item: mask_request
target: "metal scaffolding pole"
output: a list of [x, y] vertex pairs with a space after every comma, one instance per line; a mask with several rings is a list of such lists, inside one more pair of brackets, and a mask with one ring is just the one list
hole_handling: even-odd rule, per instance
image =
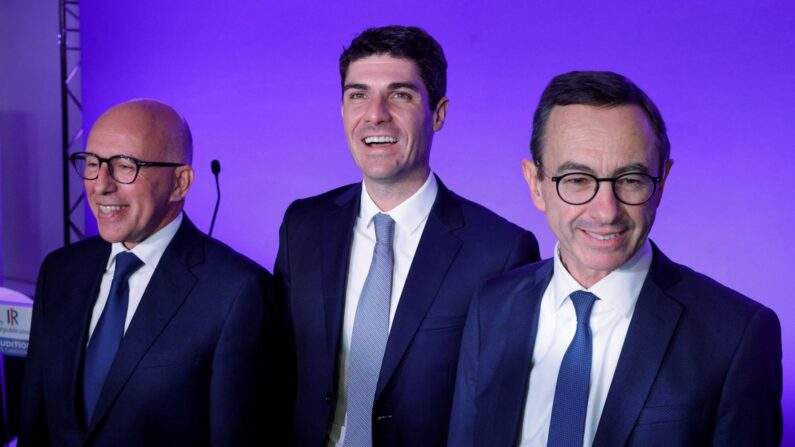
[[[72, 184], [76, 183], [69, 165], [69, 155], [75, 145], [82, 149], [82, 139], [83, 135], [80, 75], [80, 33], [79, 0], [59, 0], [59, 20], [60, 30], [59, 34], [60, 58], [62, 126], [62, 159], [64, 231], [64, 245], [71, 244], [73, 234], [78, 240], [84, 238], [83, 224], [85, 212], [82, 188], [71, 188]], [[78, 197], [72, 197], [79, 192]]]

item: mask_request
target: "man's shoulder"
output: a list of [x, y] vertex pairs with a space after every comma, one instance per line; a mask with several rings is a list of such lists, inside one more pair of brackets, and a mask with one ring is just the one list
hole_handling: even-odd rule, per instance
[[708, 276], [689, 267], [670, 260], [656, 248], [651, 272], [656, 282], [663, 287], [664, 292], [678, 301], [686, 308], [690, 310], [689, 314], [703, 316], [717, 315], [724, 319], [729, 315], [734, 315], [741, 319], [749, 318], [767, 307], [755, 300], [727, 286]]
[[494, 276], [484, 283], [478, 290], [472, 303], [473, 309], [477, 309], [481, 323], [481, 328], [485, 333], [489, 332], [501, 338], [505, 335], [498, 335], [498, 329], [510, 321], [514, 312], [530, 312], [526, 317], [531, 318], [532, 310], [535, 309], [545, 290], [550, 276], [552, 263], [551, 258], [521, 266]]
[[102, 239], [98, 236], [93, 236], [61, 247], [53, 251], [47, 255], [44, 262], [48, 264], [53, 264], [57, 265], [78, 262], [83, 258], [90, 256], [109, 253], [110, 248], [110, 244]]
[[543, 285], [542, 293], [552, 273], [552, 259], [546, 259], [540, 261], [529, 263], [501, 273], [491, 278], [483, 284], [479, 293], [480, 297], [497, 296], [501, 300], [505, 297], [514, 295], [537, 285]]
[[501, 216], [490, 209], [481, 204], [461, 196], [451, 190], [441, 187], [438, 194], [446, 196], [446, 200], [457, 202], [461, 210], [466, 225], [481, 229], [497, 237], [513, 238], [522, 233], [528, 232], [525, 229]]
[[354, 183], [335, 188], [317, 195], [298, 199], [292, 202], [289, 206], [286, 214], [293, 215], [313, 215], [330, 210], [345, 204], [354, 199], [358, 199], [361, 189], [361, 183]]
[[253, 275], [258, 276], [263, 275], [270, 276], [269, 272], [259, 264], [245, 255], [237, 251], [226, 244], [216, 239], [206, 236], [205, 241], [205, 249], [206, 259], [208, 264], [215, 265], [223, 268], [224, 272], [219, 271], [218, 274], [225, 274], [231, 271], [237, 272], [242, 275]]
[[256, 277], [265, 276], [270, 277], [270, 273], [260, 265], [246, 256], [224, 243], [207, 235], [196, 228], [193, 223], [186, 219], [166, 250], [173, 250], [172, 255], [162, 257], [160, 262], [184, 262], [189, 265], [199, 263], [205, 267], [200, 270], [202, 275], [225, 280], [232, 280], [243, 277]]

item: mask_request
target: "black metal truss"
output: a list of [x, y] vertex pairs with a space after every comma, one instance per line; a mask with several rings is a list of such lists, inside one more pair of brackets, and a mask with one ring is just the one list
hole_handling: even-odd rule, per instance
[[59, 33], [61, 96], [62, 124], [62, 174], [63, 180], [64, 244], [69, 245], [75, 236], [77, 240], [85, 238], [82, 222], [85, 215], [85, 203], [82, 188], [70, 188], [76, 176], [70, 166], [69, 156], [75, 146], [82, 146], [83, 129], [82, 120], [80, 53], [80, 33], [79, 0], [59, 0]]

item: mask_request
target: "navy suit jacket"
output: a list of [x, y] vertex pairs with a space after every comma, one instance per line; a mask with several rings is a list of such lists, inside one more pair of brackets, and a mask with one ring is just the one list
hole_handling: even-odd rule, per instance
[[[640, 293], [594, 439], [594, 446], [680, 446], [695, 445], [767, 446], [780, 444], [782, 429], [781, 398], [782, 384], [780, 324], [773, 311], [684, 266], [673, 263], [654, 246], [650, 271]], [[504, 274], [488, 282], [473, 300], [464, 334], [449, 442], [450, 446], [516, 446], [520, 436], [538, 320], [539, 302], [552, 277], [553, 261], [545, 260]]]
[[90, 317], [112, 245], [96, 237], [59, 249], [48, 256], [41, 267], [34, 303], [31, 337], [23, 388], [20, 445], [103, 446], [250, 445], [264, 435], [264, 382], [270, 373], [264, 367], [268, 350], [264, 342], [273, 326], [267, 321], [278, 313], [269, 309], [273, 297], [269, 272], [221, 243], [202, 234], [186, 217], [162, 256], [121, 343], [100, 396], [90, 425], [84, 420], [82, 405], [82, 363]]
[[[390, 332], [377, 386], [373, 412], [373, 439], [375, 445], [437, 446], [446, 443], [461, 335], [471, 298], [478, 285], [493, 275], [538, 258], [538, 245], [533, 235], [481, 206], [455, 195], [439, 181], [439, 189], [410, 268]], [[294, 337], [297, 374], [294, 429], [295, 443], [300, 446], [325, 446], [336, 403], [338, 359], [340, 352], [346, 285], [354, 224], [359, 212], [361, 183], [340, 188], [319, 196], [294, 202], [287, 210], [280, 232], [280, 245], [274, 273], [288, 304]]]

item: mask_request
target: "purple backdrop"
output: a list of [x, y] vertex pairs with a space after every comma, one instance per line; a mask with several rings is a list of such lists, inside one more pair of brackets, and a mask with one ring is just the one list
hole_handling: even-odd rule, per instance
[[554, 242], [542, 215], [532, 207], [519, 164], [527, 156], [531, 116], [541, 91], [552, 75], [575, 69], [609, 69], [629, 76], [655, 100], [667, 121], [675, 161], [652, 237], [668, 255], [768, 305], [778, 313], [783, 327], [785, 386], [785, 444], [794, 444], [795, 381], [786, 374], [794, 369], [795, 316], [791, 280], [795, 186], [795, 150], [787, 133], [795, 121], [795, 5], [791, 2], [687, 2], [676, 8], [667, 2], [616, 1], [607, 6], [578, 2], [485, 2], [412, 1], [397, 5], [356, 2], [169, 1], [110, 2], [91, 0], [81, 2], [84, 121], [88, 126], [109, 106], [134, 97], [156, 97], [173, 105], [187, 117], [194, 131], [196, 180], [186, 210], [198, 226], [207, 230], [216, 193], [209, 166], [211, 159], [221, 160], [223, 196], [215, 236], [268, 267], [274, 263], [282, 214], [290, 201], [361, 179], [347, 151], [342, 129], [337, 59], [342, 49], [362, 28], [396, 23], [420, 25], [437, 38], [444, 48], [449, 62], [448, 93], [451, 103], [445, 128], [435, 138], [431, 166], [452, 189], [491, 208], [538, 234], [543, 256], [550, 256]]

